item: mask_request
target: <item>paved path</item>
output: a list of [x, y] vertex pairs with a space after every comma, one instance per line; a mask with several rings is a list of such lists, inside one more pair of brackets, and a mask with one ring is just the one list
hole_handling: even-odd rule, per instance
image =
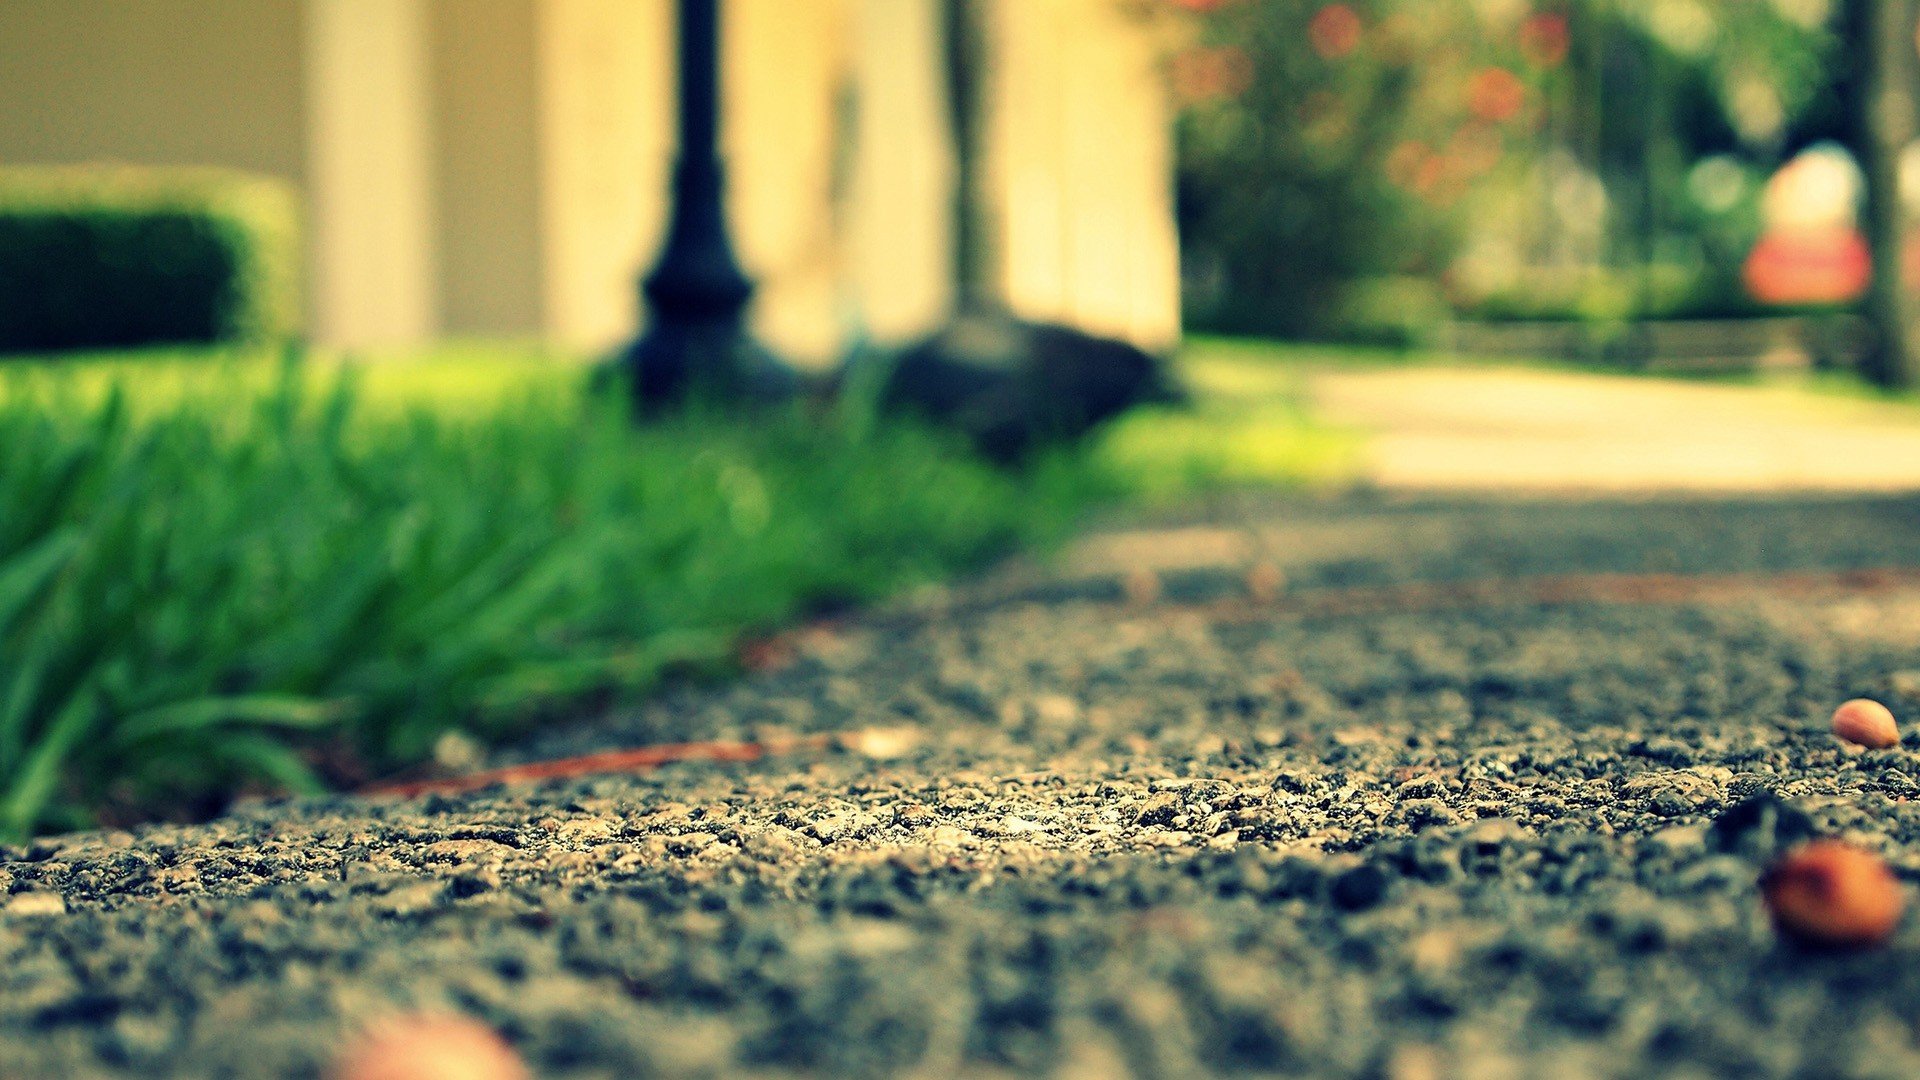
[[1846, 753], [1823, 730], [1833, 703], [1863, 693], [1920, 712], [1920, 596], [1912, 576], [1847, 573], [1920, 564], [1920, 500], [1853, 497], [1788, 501], [1241, 501], [1093, 537], [1056, 571], [1014, 568], [965, 589], [794, 634], [761, 673], [722, 688], [682, 688], [627, 716], [534, 739], [503, 761], [694, 737], [774, 740], [829, 732], [828, 745], [746, 764], [678, 763], [650, 772], [406, 801], [339, 798], [250, 806], [209, 825], [57, 837], [0, 855], [0, 1077], [318, 1075], [359, 1028], [397, 1011], [459, 1012], [499, 1030], [544, 1077], [1291, 1075], [1402, 1080], [1545, 1077], [1908, 1077], [1919, 1075], [1920, 921], [1863, 955], [1810, 955], [1774, 939], [1754, 882], [1776, 850], [1810, 834], [1840, 834], [1883, 853], [1908, 882], [1920, 877], [1920, 739], [1888, 752]]
[[1433, 367], [1416, 369], [1328, 370], [1312, 376], [1309, 392], [1325, 418], [1370, 432], [1368, 473], [1382, 487], [1417, 490], [1710, 491], [1841, 491], [1920, 490], [1920, 408], [1813, 394], [1790, 386], [1745, 386], [1513, 368]]

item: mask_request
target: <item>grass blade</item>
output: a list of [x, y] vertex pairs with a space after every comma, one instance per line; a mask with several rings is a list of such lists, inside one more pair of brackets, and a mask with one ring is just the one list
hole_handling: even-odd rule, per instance
[[205, 732], [210, 729], [233, 726], [268, 727], [307, 730], [320, 729], [336, 722], [345, 714], [345, 708], [338, 703], [288, 695], [259, 694], [242, 696], [211, 697], [165, 705], [122, 718], [118, 721], [114, 734], [116, 742], [123, 747], [142, 740]]

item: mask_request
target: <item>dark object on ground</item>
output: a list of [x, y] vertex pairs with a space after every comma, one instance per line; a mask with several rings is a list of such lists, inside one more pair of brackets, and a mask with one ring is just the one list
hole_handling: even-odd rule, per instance
[[945, 328], [901, 352], [882, 383], [878, 400], [883, 409], [917, 414], [962, 431], [985, 456], [1000, 463], [1018, 463], [1040, 446], [1074, 439], [1139, 403], [1177, 403], [1184, 398], [1158, 360], [1135, 346], [1063, 326], [1024, 321], [1000, 315], [976, 314], [959, 316]]
[[1388, 875], [1377, 866], [1370, 864], [1362, 864], [1343, 872], [1333, 879], [1330, 889], [1330, 896], [1334, 904], [1343, 911], [1356, 912], [1373, 908], [1384, 900], [1391, 885]]
[[1781, 852], [1811, 839], [1816, 831], [1809, 815], [1769, 792], [1763, 792], [1738, 803], [1718, 816], [1708, 830], [1708, 842], [1715, 851], [1743, 856], [1763, 862], [1768, 861]]

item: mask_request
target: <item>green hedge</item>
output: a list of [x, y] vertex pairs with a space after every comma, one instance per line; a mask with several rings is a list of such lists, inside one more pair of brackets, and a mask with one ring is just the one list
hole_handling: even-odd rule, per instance
[[0, 168], [0, 353], [42, 353], [73, 349], [130, 347], [176, 343], [257, 343], [285, 339], [299, 326], [298, 217], [295, 197], [287, 184], [267, 178], [212, 169], [140, 169], [120, 167]]

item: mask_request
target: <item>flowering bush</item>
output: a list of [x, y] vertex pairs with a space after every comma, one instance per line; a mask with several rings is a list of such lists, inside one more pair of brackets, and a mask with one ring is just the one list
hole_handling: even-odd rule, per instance
[[[1710, 7], [1694, 0], [1216, 0], [1182, 4], [1191, 29], [1169, 67], [1182, 109], [1180, 191], [1191, 317], [1205, 327], [1292, 335], [1339, 334], [1346, 293], [1359, 281], [1424, 279], [1457, 306], [1521, 286], [1537, 271], [1679, 259], [1698, 269], [1727, 253], [1708, 250], [1728, 232], [1688, 194], [1687, 170], [1708, 156], [1730, 157], [1751, 173], [1771, 167], [1807, 126], [1826, 123], [1830, 15], [1823, 0], [1782, 0]], [[1737, 198], [1711, 211], [1737, 219], [1751, 207]]]

